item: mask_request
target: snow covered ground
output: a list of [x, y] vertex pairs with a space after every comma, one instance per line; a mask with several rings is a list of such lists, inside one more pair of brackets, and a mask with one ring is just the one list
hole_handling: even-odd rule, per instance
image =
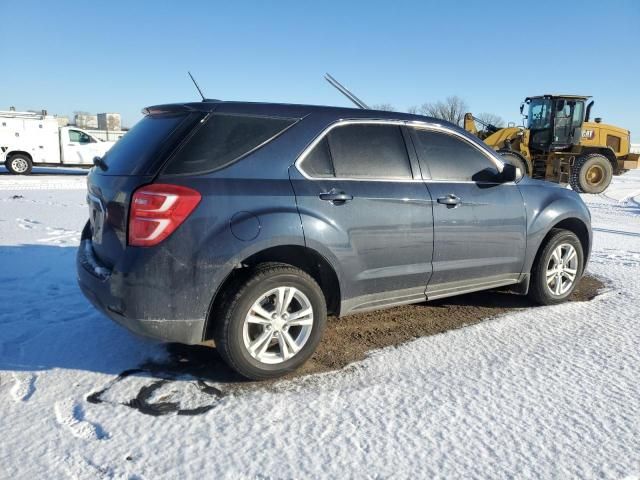
[[[340, 371], [248, 388], [230, 388], [224, 373], [210, 370], [200, 382], [160, 345], [133, 336], [96, 312], [82, 296], [75, 282], [74, 254], [87, 213], [84, 175], [42, 175], [20, 178], [0, 174], [0, 478], [321, 478], [583, 478], [640, 479], [640, 170], [616, 178], [605, 195], [585, 196], [593, 215], [595, 245], [589, 272], [604, 279], [608, 287], [594, 301], [518, 311], [483, 323], [373, 353], [367, 359]], [[154, 416], [140, 412], [175, 412]]]

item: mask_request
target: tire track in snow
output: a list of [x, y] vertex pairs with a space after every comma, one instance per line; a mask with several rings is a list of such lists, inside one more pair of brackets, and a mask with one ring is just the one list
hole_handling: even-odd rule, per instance
[[50, 227], [46, 227], [48, 237], [42, 238], [36, 241], [40, 243], [63, 244], [70, 244], [77, 245], [80, 240], [81, 232], [75, 230], [71, 230], [59, 227], [55, 228]]
[[[80, 240], [81, 232], [77, 230], [73, 230], [60, 227], [45, 226], [44, 229], [47, 236], [43, 238], [37, 239], [37, 243], [56, 244], [68, 244], [77, 245]], [[27, 218], [16, 218], [16, 220], [18, 227], [24, 230], [42, 230], [42, 223], [38, 221]]]
[[630, 267], [640, 267], [640, 252], [630, 250], [626, 251], [610, 248], [605, 248], [593, 252], [590, 261], [591, 263], [612, 265], [618, 265]]
[[77, 178], [58, 179], [52, 180], [50, 176], [46, 182], [41, 181], [46, 177], [39, 177], [35, 176], [31, 178], [20, 178], [16, 179], [4, 177], [0, 179], [0, 191], [14, 191], [37, 190], [86, 190], [86, 177], [82, 176], [77, 176]]
[[36, 390], [35, 384], [37, 377], [35, 374], [12, 373], [14, 384], [10, 391], [12, 397], [15, 402], [26, 402], [32, 397]]
[[71, 433], [74, 437], [87, 440], [102, 440], [110, 438], [108, 434], [99, 424], [86, 420], [84, 409], [81, 405], [70, 399], [55, 402], [54, 409], [56, 419], [59, 425]]
[[124, 469], [108, 465], [101, 465], [97, 464], [90, 459], [84, 456], [75, 454], [68, 454], [61, 460], [68, 478], [80, 480], [89, 479], [98, 479], [102, 480], [111, 479], [118, 479], [137, 480], [143, 478], [135, 474], [130, 473], [128, 469]]
[[21, 228], [25, 230], [29, 230], [35, 228], [39, 225], [40, 225], [40, 222], [26, 218], [16, 218], [16, 222], [17, 222], [19, 228]]

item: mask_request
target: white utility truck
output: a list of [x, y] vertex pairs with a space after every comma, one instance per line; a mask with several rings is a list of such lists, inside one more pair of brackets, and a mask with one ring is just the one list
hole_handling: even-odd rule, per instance
[[60, 166], [87, 167], [92, 166], [95, 157], [102, 157], [115, 142], [103, 141], [81, 129], [71, 126], [59, 127], [56, 117], [48, 115], [43, 110], [42, 114], [29, 112], [0, 111], [0, 164], [4, 164], [9, 171], [14, 174], [29, 174], [34, 165], [49, 166]]

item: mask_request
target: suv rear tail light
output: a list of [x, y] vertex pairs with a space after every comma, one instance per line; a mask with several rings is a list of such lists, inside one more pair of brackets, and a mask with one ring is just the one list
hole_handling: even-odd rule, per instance
[[195, 190], [182, 186], [167, 184], [150, 184], [142, 187], [135, 191], [133, 195], [130, 209], [128, 243], [132, 246], [150, 246], [157, 245], [174, 232], [196, 207], [201, 199], [200, 193]]

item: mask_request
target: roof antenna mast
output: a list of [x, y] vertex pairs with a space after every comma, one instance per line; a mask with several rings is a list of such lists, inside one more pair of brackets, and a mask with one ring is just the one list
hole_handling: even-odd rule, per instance
[[203, 101], [205, 101], [205, 97], [203, 93], [195, 79], [192, 74], [188, 70], [188, 74], [195, 86], [197, 90], [202, 98]]
[[329, 83], [344, 95], [352, 102], [361, 109], [369, 109], [369, 107], [362, 101], [341, 84], [333, 77], [327, 72], [324, 77]]

